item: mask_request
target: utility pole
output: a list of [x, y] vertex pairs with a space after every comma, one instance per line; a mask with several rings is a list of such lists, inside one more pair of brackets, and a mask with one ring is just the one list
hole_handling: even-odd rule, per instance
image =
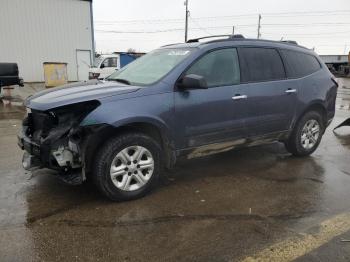
[[185, 42], [187, 42], [188, 34], [188, 19], [189, 15], [188, 6], [188, 0], [185, 0], [184, 5], [186, 6], [186, 10], [185, 25]]
[[235, 30], [235, 26], [233, 26], [232, 35], [233, 36], [234, 36]]
[[257, 38], [260, 39], [261, 35], [261, 31], [260, 33], [261, 27], [261, 17], [262, 19], [261, 14], [259, 14], [258, 25], [258, 29]]

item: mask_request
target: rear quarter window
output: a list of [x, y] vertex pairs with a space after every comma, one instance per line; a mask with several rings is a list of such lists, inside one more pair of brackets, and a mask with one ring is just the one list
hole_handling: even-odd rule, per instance
[[286, 65], [287, 77], [290, 78], [298, 78], [306, 76], [311, 74], [321, 69], [321, 66], [316, 57], [312, 55], [296, 51], [288, 50], [281, 50], [282, 55]]
[[239, 57], [241, 68], [242, 82], [253, 82], [268, 81], [285, 79], [286, 75], [281, 57], [276, 49], [270, 48], [242, 47], [244, 48], [239, 48]]

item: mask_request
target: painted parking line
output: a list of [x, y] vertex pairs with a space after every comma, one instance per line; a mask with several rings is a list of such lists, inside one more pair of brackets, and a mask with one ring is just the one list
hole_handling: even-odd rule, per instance
[[319, 226], [317, 233], [311, 234], [302, 234], [296, 237], [291, 238], [284, 240], [265, 249], [250, 257], [245, 258], [242, 260], [243, 262], [268, 261], [276, 261], [280, 262], [287, 261], [291, 261], [305, 255], [327, 243], [334, 238], [343, 234], [350, 230], [350, 213], [343, 213], [322, 222]]

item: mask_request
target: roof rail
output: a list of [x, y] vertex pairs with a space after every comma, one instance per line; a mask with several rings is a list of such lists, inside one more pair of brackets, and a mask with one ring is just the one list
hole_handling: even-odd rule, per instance
[[232, 35], [214, 35], [210, 36], [207, 36], [193, 39], [187, 40], [186, 43], [190, 43], [199, 42], [199, 40], [211, 38], [222, 37], [229, 37]]
[[232, 35], [231, 38], [238, 39], [245, 39], [245, 37], [241, 34], [235, 34], [237, 35]]
[[167, 44], [160, 47], [166, 47], [180, 44], [184, 44], [182, 43], [174, 43], [170, 44]]
[[292, 40], [281, 40], [281, 42], [286, 43], [295, 44], [293, 45], [298, 45], [298, 43], [296, 41]]
[[244, 38], [244, 36], [239, 34], [240, 35], [215, 35], [202, 37], [188, 40], [187, 42], [186, 40], [186, 43], [190, 43], [199, 42], [199, 40], [211, 38], [222, 37], [227, 37], [227, 39], [242, 38]]

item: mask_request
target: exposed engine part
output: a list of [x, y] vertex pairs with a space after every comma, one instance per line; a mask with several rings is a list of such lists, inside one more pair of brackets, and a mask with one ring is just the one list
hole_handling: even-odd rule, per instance
[[42, 168], [49, 168], [58, 171], [58, 176], [67, 183], [74, 185], [81, 184], [86, 178], [85, 149], [86, 151], [86, 137], [92, 134], [104, 126], [95, 126], [81, 127], [80, 123], [86, 115], [97, 107], [101, 103], [93, 100], [43, 111], [27, 108], [27, 114], [23, 122], [23, 129], [18, 135], [18, 145], [26, 152], [23, 157], [23, 165], [24, 169], [31, 171]]
[[52, 152], [52, 154], [55, 158], [59, 166], [64, 167], [79, 168], [80, 166], [80, 164], [75, 163], [74, 158], [73, 152], [67, 148], [63, 146], [60, 146], [57, 150]]
[[75, 153], [79, 153], [78, 145], [69, 140], [68, 142], [68, 146], [69, 150]]

